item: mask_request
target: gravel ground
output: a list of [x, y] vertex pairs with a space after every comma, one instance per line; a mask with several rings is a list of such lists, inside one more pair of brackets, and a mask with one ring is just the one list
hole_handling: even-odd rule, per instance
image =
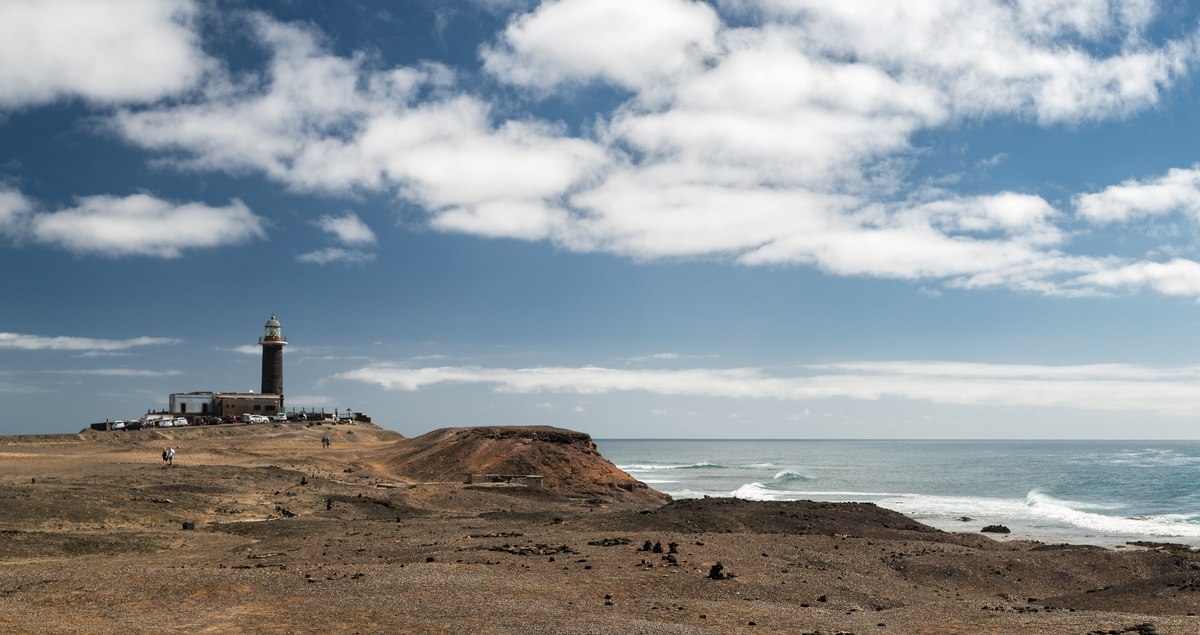
[[[1171, 547], [1126, 551], [994, 541], [984, 536], [940, 532], [875, 506], [819, 503], [760, 503], [714, 499], [647, 507], [645, 497], [563, 498], [506, 487], [470, 487], [453, 482], [410, 483], [377, 467], [397, 436], [367, 425], [354, 428], [355, 438], [323, 453], [318, 440], [331, 428], [285, 426], [235, 430], [189, 430], [170, 435], [111, 434], [0, 439], [0, 633], [744, 633], [1022, 633], [1124, 633], [1200, 634], [1200, 556]], [[176, 467], [162, 469], [157, 453], [165, 442], [180, 447]], [[730, 577], [709, 577], [717, 562]]]

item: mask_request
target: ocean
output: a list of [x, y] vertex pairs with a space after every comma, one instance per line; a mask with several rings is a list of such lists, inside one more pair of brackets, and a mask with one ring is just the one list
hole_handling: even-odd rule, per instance
[[1134, 541], [1169, 542], [1200, 546], [1200, 442], [1189, 441], [736, 440], [609, 440], [595, 440], [601, 453], [620, 468], [654, 488], [676, 498], [733, 497], [754, 500], [804, 500], [876, 503], [943, 530], [976, 532], [987, 524], [1003, 524], [1013, 531], [1007, 538], [1112, 546]]

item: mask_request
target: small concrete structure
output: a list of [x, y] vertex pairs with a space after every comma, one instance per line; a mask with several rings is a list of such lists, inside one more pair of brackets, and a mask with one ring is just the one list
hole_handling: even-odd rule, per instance
[[522, 486], [528, 489], [540, 490], [542, 487], [544, 476], [538, 475], [511, 475], [489, 474], [468, 474], [466, 484], [506, 484]]

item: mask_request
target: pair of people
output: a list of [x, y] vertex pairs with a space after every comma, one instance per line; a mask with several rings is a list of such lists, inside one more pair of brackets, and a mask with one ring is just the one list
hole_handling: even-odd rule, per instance
[[323, 448], [329, 448], [331, 444], [331, 440], [329, 436], [328, 435], [324, 435], [322, 439]]
[[173, 447], [163, 448], [162, 454], [162, 458], [164, 467], [173, 465], [173, 459], [175, 455], [175, 450]]

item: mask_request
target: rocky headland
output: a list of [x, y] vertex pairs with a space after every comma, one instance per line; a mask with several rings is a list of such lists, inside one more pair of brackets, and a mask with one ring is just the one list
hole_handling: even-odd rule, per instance
[[[1200, 633], [1200, 555], [1186, 549], [1152, 544], [1126, 550], [995, 540], [986, 535], [942, 532], [875, 505], [706, 499], [671, 501], [605, 461], [586, 434], [546, 427], [489, 427], [440, 430], [411, 439], [368, 424], [334, 425], [275, 424], [0, 438], [0, 633], [718, 633]], [[467, 474], [541, 475], [537, 488], [511, 482], [467, 483]], [[178, 449], [175, 466], [163, 467], [159, 451], [169, 445]]]

